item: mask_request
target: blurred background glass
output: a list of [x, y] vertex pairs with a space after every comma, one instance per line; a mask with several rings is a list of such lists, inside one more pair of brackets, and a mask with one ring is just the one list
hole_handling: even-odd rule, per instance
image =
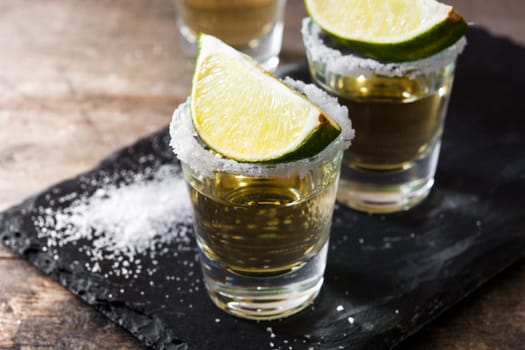
[[276, 67], [279, 61], [278, 57], [281, 49], [283, 28], [283, 17], [286, 0], [172, 0], [175, 6], [177, 26], [182, 37], [183, 49], [187, 56], [194, 58], [197, 52], [197, 39], [198, 33], [204, 33], [216, 36], [230, 45], [252, 57], [267, 68], [272, 69]]

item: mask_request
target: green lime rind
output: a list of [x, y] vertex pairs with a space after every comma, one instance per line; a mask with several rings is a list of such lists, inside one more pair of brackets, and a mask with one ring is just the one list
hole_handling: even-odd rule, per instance
[[[338, 34], [334, 33], [327, 29], [312, 16], [313, 21], [318, 24], [320, 28], [342, 45], [347, 47], [362, 55], [381, 61], [396, 62], [405, 62], [418, 60], [429, 57], [447, 48], [459, 40], [466, 32], [468, 28], [468, 24], [461, 15], [452, 8], [445, 19], [416, 36], [404, 41], [388, 43], [374, 42], [358, 40], [350, 38], [343, 38]], [[310, 14], [308, 6], [307, 0], [304, 1]]]
[[231, 157], [222, 153], [205, 142], [199, 136], [199, 138], [207, 147], [225, 158], [245, 163], [257, 163], [264, 164], [285, 163], [298, 161], [310, 158], [315, 156], [321, 152], [333, 142], [342, 132], [342, 131], [339, 127], [328, 122], [322, 124], [311, 132], [297, 148], [280, 156], [269, 159], [250, 160], [239, 157]]
[[311, 133], [298, 148], [276, 159], [264, 161], [264, 163], [273, 163], [292, 162], [313, 157], [321, 152], [337, 138], [341, 134], [342, 130], [337, 126], [337, 127], [327, 121], [315, 129]]

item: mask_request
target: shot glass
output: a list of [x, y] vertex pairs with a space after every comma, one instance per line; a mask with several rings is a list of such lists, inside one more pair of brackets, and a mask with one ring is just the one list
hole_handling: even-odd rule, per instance
[[172, 0], [175, 6], [176, 14], [176, 22], [183, 41], [183, 48], [187, 56], [194, 58], [197, 52], [196, 40], [199, 33], [204, 33], [214, 35], [228, 44], [250, 56], [268, 69], [274, 69], [278, 64], [282, 41], [283, 25], [283, 17], [286, 0]]
[[188, 185], [194, 212], [194, 227], [199, 250], [204, 282], [211, 300], [220, 308], [229, 313], [247, 319], [265, 320], [285, 317], [298, 312], [311, 304], [321, 289], [326, 262], [330, 230], [345, 140], [341, 135], [322, 151], [313, 157], [293, 162], [271, 163], [243, 163], [218, 157], [208, 150], [195, 138], [189, 110], [189, 103], [185, 102], [175, 111], [170, 129], [172, 139], [171, 144], [181, 163], [183, 173]]
[[313, 81], [332, 95], [337, 97], [340, 103], [347, 106], [356, 134], [350, 150], [345, 152], [337, 200], [351, 208], [371, 213], [389, 213], [410, 209], [426, 198], [432, 188], [439, 155], [444, 123], [453, 82], [456, 58], [462, 51], [466, 43], [464, 38], [439, 53], [421, 60], [401, 63], [393, 62], [382, 62], [361, 56], [340, 45], [323, 32], [309, 17], [303, 20], [302, 32], [311, 76]]

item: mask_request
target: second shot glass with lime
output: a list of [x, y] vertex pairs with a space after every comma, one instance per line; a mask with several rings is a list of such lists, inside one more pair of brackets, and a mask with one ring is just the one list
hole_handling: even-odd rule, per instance
[[338, 196], [339, 201], [359, 210], [375, 213], [386, 213], [409, 209], [425, 198], [433, 185], [446, 113], [453, 82], [456, 58], [465, 45], [464, 33], [467, 27], [465, 21], [452, 7], [430, 0], [417, 1], [385, 0], [366, 1], [348, 0], [305, 0], [306, 6], [311, 18], [305, 19], [302, 29], [312, 80], [338, 99], [340, 103], [348, 106], [356, 132], [352, 148], [345, 155]]

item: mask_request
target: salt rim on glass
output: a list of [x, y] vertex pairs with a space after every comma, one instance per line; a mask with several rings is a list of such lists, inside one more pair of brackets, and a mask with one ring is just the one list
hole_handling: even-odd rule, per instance
[[466, 39], [463, 35], [457, 42], [445, 49], [429, 57], [415, 61], [403, 62], [390, 62], [386, 63], [370, 58], [358, 56], [354, 54], [346, 54], [335, 48], [329, 47], [323, 40], [323, 30], [308, 17], [303, 19], [301, 30], [305, 47], [310, 60], [315, 62], [319, 62], [326, 65], [326, 69], [330, 72], [344, 76], [352, 76], [361, 75], [365, 76], [378, 75], [393, 77], [407, 76], [412, 77], [421, 74], [427, 74], [437, 70], [446, 66], [455, 60], [458, 55], [463, 51], [467, 43]]
[[[199, 141], [191, 119], [188, 99], [175, 109], [170, 126], [170, 134], [171, 138], [170, 145], [179, 160], [189, 165], [204, 176], [211, 176], [215, 171], [219, 171], [256, 176], [272, 175], [277, 176], [288, 176], [292, 173], [306, 174], [308, 170], [318, 165], [317, 160], [322, 160], [324, 153], [330, 151], [336, 142], [333, 142], [317, 155], [313, 157], [292, 162], [274, 163], [244, 163], [222, 157], [218, 154], [204, 147]], [[339, 105], [336, 98], [331, 96], [313, 84], [307, 84], [287, 77], [283, 82], [292, 88], [302, 93], [339, 124], [342, 130], [342, 140], [344, 149], [348, 148], [355, 134], [348, 113], [347, 107]], [[336, 139], [340, 140], [341, 136]]]

